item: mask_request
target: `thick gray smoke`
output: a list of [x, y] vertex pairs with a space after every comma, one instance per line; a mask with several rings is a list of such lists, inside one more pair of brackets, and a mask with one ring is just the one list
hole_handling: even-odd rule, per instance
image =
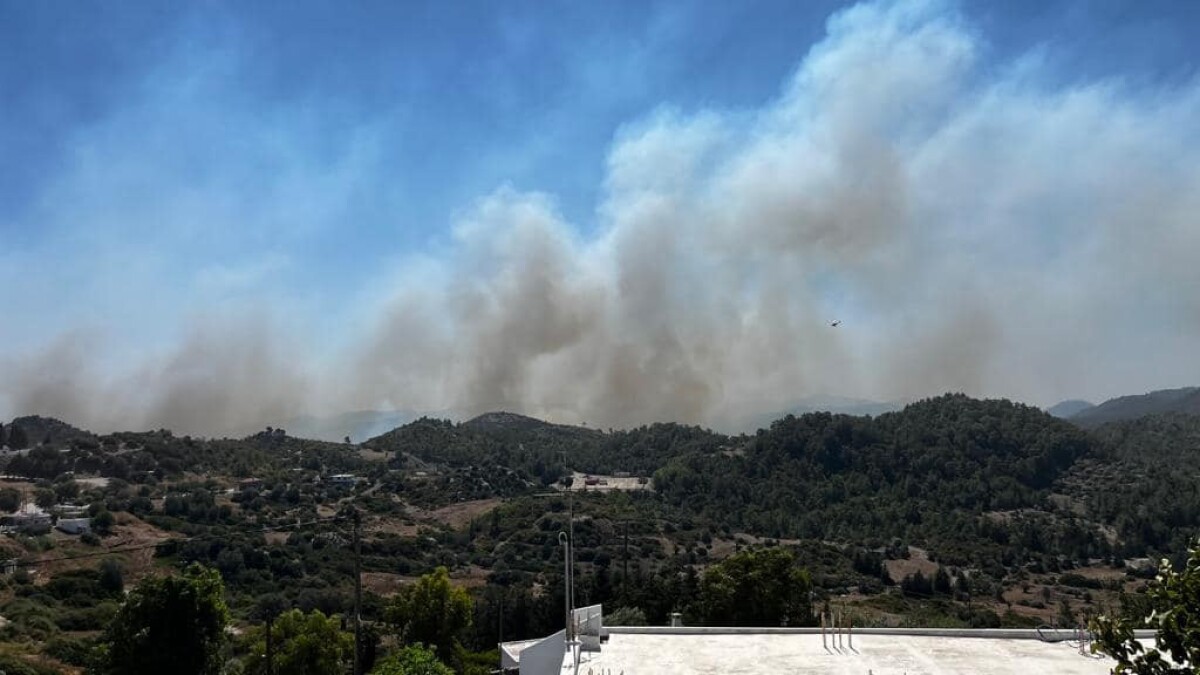
[[89, 376], [89, 350], [72, 337], [22, 365], [7, 384], [15, 410], [53, 414], [101, 427], [169, 425], [187, 431], [223, 432], [306, 411], [382, 408], [476, 412], [500, 408], [603, 427], [673, 420], [733, 428], [813, 394], [895, 399], [955, 390], [1048, 403], [1063, 398], [1105, 396], [1200, 380], [1200, 94], [1197, 82], [1147, 92], [1104, 81], [1054, 88], [1040, 83], [1035, 61], [981, 70], [979, 37], [954, 14], [928, 2], [859, 5], [831, 19], [827, 38], [807, 54], [776, 100], [750, 111], [658, 112], [619, 131], [610, 152], [598, 234], [586, 237], [557, 213], [551, 196], [502, 189], [478, 202], [456, 225], [453, 249], [443, 257], [410, 261], [388, 299], [360, 308], [365, 326], [334, 354], [298, 347], [280, 352], [280, 333], [254, 321], [195, 333], [174, 353], [125, 376]]
[[105, 375], [91, 360], [105, 347], [79, 330], [62, 338], [43, 353], [10, 369], [10, 385], [17, 393], [17, 411], [53, 415], [76, 424], [99, 430], [165, 428], [187, 433], [239, 433], [260, 428], [266, 420], [289, 419], [306, 409], [312, 384], [305, 379], [306, 365], [290, 353], [286, 340], [270, 335], [261, 320], [247, 318], [232, 325], [221, 322], [191, 328], [177, 347], [162, 357], [146, 359], [135, 369], [114, 377]]

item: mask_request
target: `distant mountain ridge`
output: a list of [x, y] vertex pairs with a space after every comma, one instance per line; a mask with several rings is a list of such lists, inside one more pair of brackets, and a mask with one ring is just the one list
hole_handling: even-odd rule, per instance
[[284, 429], [290, 436], [333, 442], [341, 442], [348, 436], [352, 442], [360, 442], [413, 421], [422, 415], [411, 411], [389, 410], [361, 410], [341, 413], [325, 416], [304, 415], [279, 422], [274, 425]]
[[1200, 387], [1187, 387], [1175, 389], [1157, 390], [1145, 394], [1117, 397], [1069, 417], [1070, 421], [1082, 427], [1090, 429], [1112, 422], [1136, 419], [1144, 416], [1174, 413], [1200, 415]]
[[1070, 418], [1085, 411], [1097, 407], [1092, 403], [1087, 401], [1076, 399], [1062, 401], [1044, 410], [1049, 414], [1060, 419], [1065, 419]]

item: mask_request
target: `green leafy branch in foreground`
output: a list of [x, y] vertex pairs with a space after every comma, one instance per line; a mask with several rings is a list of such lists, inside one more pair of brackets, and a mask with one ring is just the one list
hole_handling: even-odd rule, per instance
[[1101, 616], [1091, 623], [1091, 628], [1098, 636], [1092, 650], [1112, 656], [1117, 662], [1113, 672], [1118, 674], [1131, 673], [1137, 675], [1182, 675], [1200, 672], [1200, 541], [1190, 549], [1183, 571], [1175, 571], [1168, 560], [1163, 560], [1158, 575], [1147, 591], [1148, 603], [1152, 610], [1144, 620], [1144, 627], [1156, 629], [1156, 646], [1148, 648], [1134, 637], [1135, 622], [1129, 619]]

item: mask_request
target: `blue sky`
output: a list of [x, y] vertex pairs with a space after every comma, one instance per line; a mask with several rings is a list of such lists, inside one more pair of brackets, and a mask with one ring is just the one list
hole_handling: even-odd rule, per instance
[[[467, 273], [503, 259], [503, 244], [472, 254], [461, 224], [483, 220], [473, 231], [504, 227], [480, 217], [496, 194], [534, 196], [564, 242], [569, 270], [605, 266], [603, 248], [636, 226], [621, 226], [620, 152], [664, 129], [675, 149], [694, 137], [708, 161], [736, 168], [738, 152], [766, 132], [763, 120], [787, 105], [790, 85], [822, 49], [850, 49], [831, 36], [829, 18], [850, 2], [765, 2], [159, 3], [0, 2], [0, 311], [19, 320], [0, 322], [0, 353], [26, 365], [56, 353], [63, 340], [85, 340], [68, 350], [92, 380], [104, 380], [110, 395], [168, 371], [202, 324], [267, 333], [271, 351], [326, 365], [303, 375], [309, 386], [358, 367], [360, 353], [378, 348], [381, 316], [404, 304], [410, 287], [438, 287], [429, 303], [453, 303], [471, 284], [496, 285], [504, 276], [478, 279]], [[1185, 114], [1195, 102], [1200, 4], [1187, 2], [921, 2], [864, 5], [919, 18], [898, 20], [917, 39], [923, 26], [945, 23], [956, 39], [932, 47], [968, 43], [969, 65], [945, 71], [955, 96], [908, 127], [909, 108], [896, 108], [896, 129], [950, 128], [956, 114], [989, 91], [1059, 101], [1099, 88], [1144, 121]], [[536, 384], [557, 347], [532, 354], [516, 379], [476, 402], [470, 384], [423, 401], [338, 379], [337, 397], [305, 397], [268, 412], [402, 406], [432, 409], [506, 405], [568, 418], [592, 415], [618, 424], [630, 418], [599, 402], [574, 410], [555, 401], [579, 392]], [[1124, 372], [1045, 386], [990, 377], [931, 377], [927, 384], [1042, 400], [1068, 393], [1092, 397], [1169, 383], [1167, 364], [1155, 362], [1135, 378]], [[799, 281], [815, 298], [805, 311], [870, 317], [881, 297], [859, 276], [813, 262]], [[30, 397], [8, 385], [9, 412], [74, 413], [99, 423], [153, 423], [152, 413], [79, 411], [59, 396]], [[786, 407], [790, 396], [827, 393], [881, 397], [923, 394], [863, 378], [851, 391], [829, 391], [838, 379], [798, 365], [810, 382], [753, 404]], [[1014, 243], [988, 240], [990, 261], [1073, 242], [1074, 229], [1049, 225]], [[708, 410], [741, 390], [708, 384], [701, 408], [665, 406], [660, 412], [710, 420]], [[901, 360], [864, 338], [834, 361]], [[469, 317], [427, 318], [451, 342], [474, 328]], [[753, 271], [757, 252], [736, 263], [744, 293], [761, 291], [768, 284]], [[1059, 224], [1064, 206], [1036, 200], [1034, 218]], [[1096, 356], [1130, 348], [1145, 336], [1120, 335]], [[639, 374], [658, 375], [655, 347], [638, 359]], [[209, 363], [194, 377], [224, 389], [217, 365]], [[687, 340], [667, 329], [636, 348]], [[705, 266], [685, 256], [674, 284]], [[846, 29], [870, 42], [870, 16]], [[628, 283], [599, 271], [600, 285], [628, 291]], [[907, 247], [933, 245], [914, 229], [903, 239]], [[701, 293], [700, 305], [721, 312], [721, 296]], [[1170, 297], [1157, 312], [1153, 319], [1180, 314]], [[946, 241], [970, 241], [976, 231], [955, 230]], [[1154, 172], [1181, 158], [1155, 155]], [[695, 363], [700, 346], [684, 344], [688, 363]], [[877, 318], [890, 335], [910, 330]], [[26, 390], [47, 377], [33, 367]], [[608, 353], [580, 338], [579, 351]], [[1194, 128], [1171, 132], [1190, 143]], [[631, 178], [647, 186], [659, 177]]]

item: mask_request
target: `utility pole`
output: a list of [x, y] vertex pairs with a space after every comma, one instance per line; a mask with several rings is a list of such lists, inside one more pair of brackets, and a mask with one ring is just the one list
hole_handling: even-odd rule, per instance
[[573, 529], [574, 521], [573, 494], [569, 493], [569, 545], [568, 549], [569, 561], [569, 598], [571, 611], [575, 606], [575, 591], [574, 576], [575, 572], [574, 561], [574, 538]]
[[360, 533], [361, 517], [360, 513], [355, 507], [352, 512], [355, 586], [354, 609], [354, 666], [353, 671], [354, 675], [361, 675], [361, 566]]
[[571, 546], [568, 534], [560, 531], [558, 539], [560, 544], [564, 546], [564, 591], [565, 637], [568, 644], [571, 638], [571, 622], [570, 575], [570, 550]]
[[628, 527], [629, 521], [625, 520], [623, 523], [624, 538], [623, 549], [623, 590], [628, 591], [628, 580], [629, 546]]
[[266, 651], [267, 675], [274, 675], [274, 657], [273, 638], [272, 634], [273, 630], [273, 615], [269, 612], [266, 617]]
[[[565, 591], [567, 611], [566, 622], [566, 636], [568, 641], [572, 640], [573, 626], [573, 610], [575, 602], [574, 593], [574, 562], [573, 558], [574, 538], [574, 518], [573, 483], [567, 489], [568, 497], [569, 520], [567, 533], [560, 533], [560, 543], [565, 536], [566, 542], [565, 561], [566, 565], [565, 578]], [[562, 457], [564, 474], [568, 471], [565, 451], [559, 451]]]

